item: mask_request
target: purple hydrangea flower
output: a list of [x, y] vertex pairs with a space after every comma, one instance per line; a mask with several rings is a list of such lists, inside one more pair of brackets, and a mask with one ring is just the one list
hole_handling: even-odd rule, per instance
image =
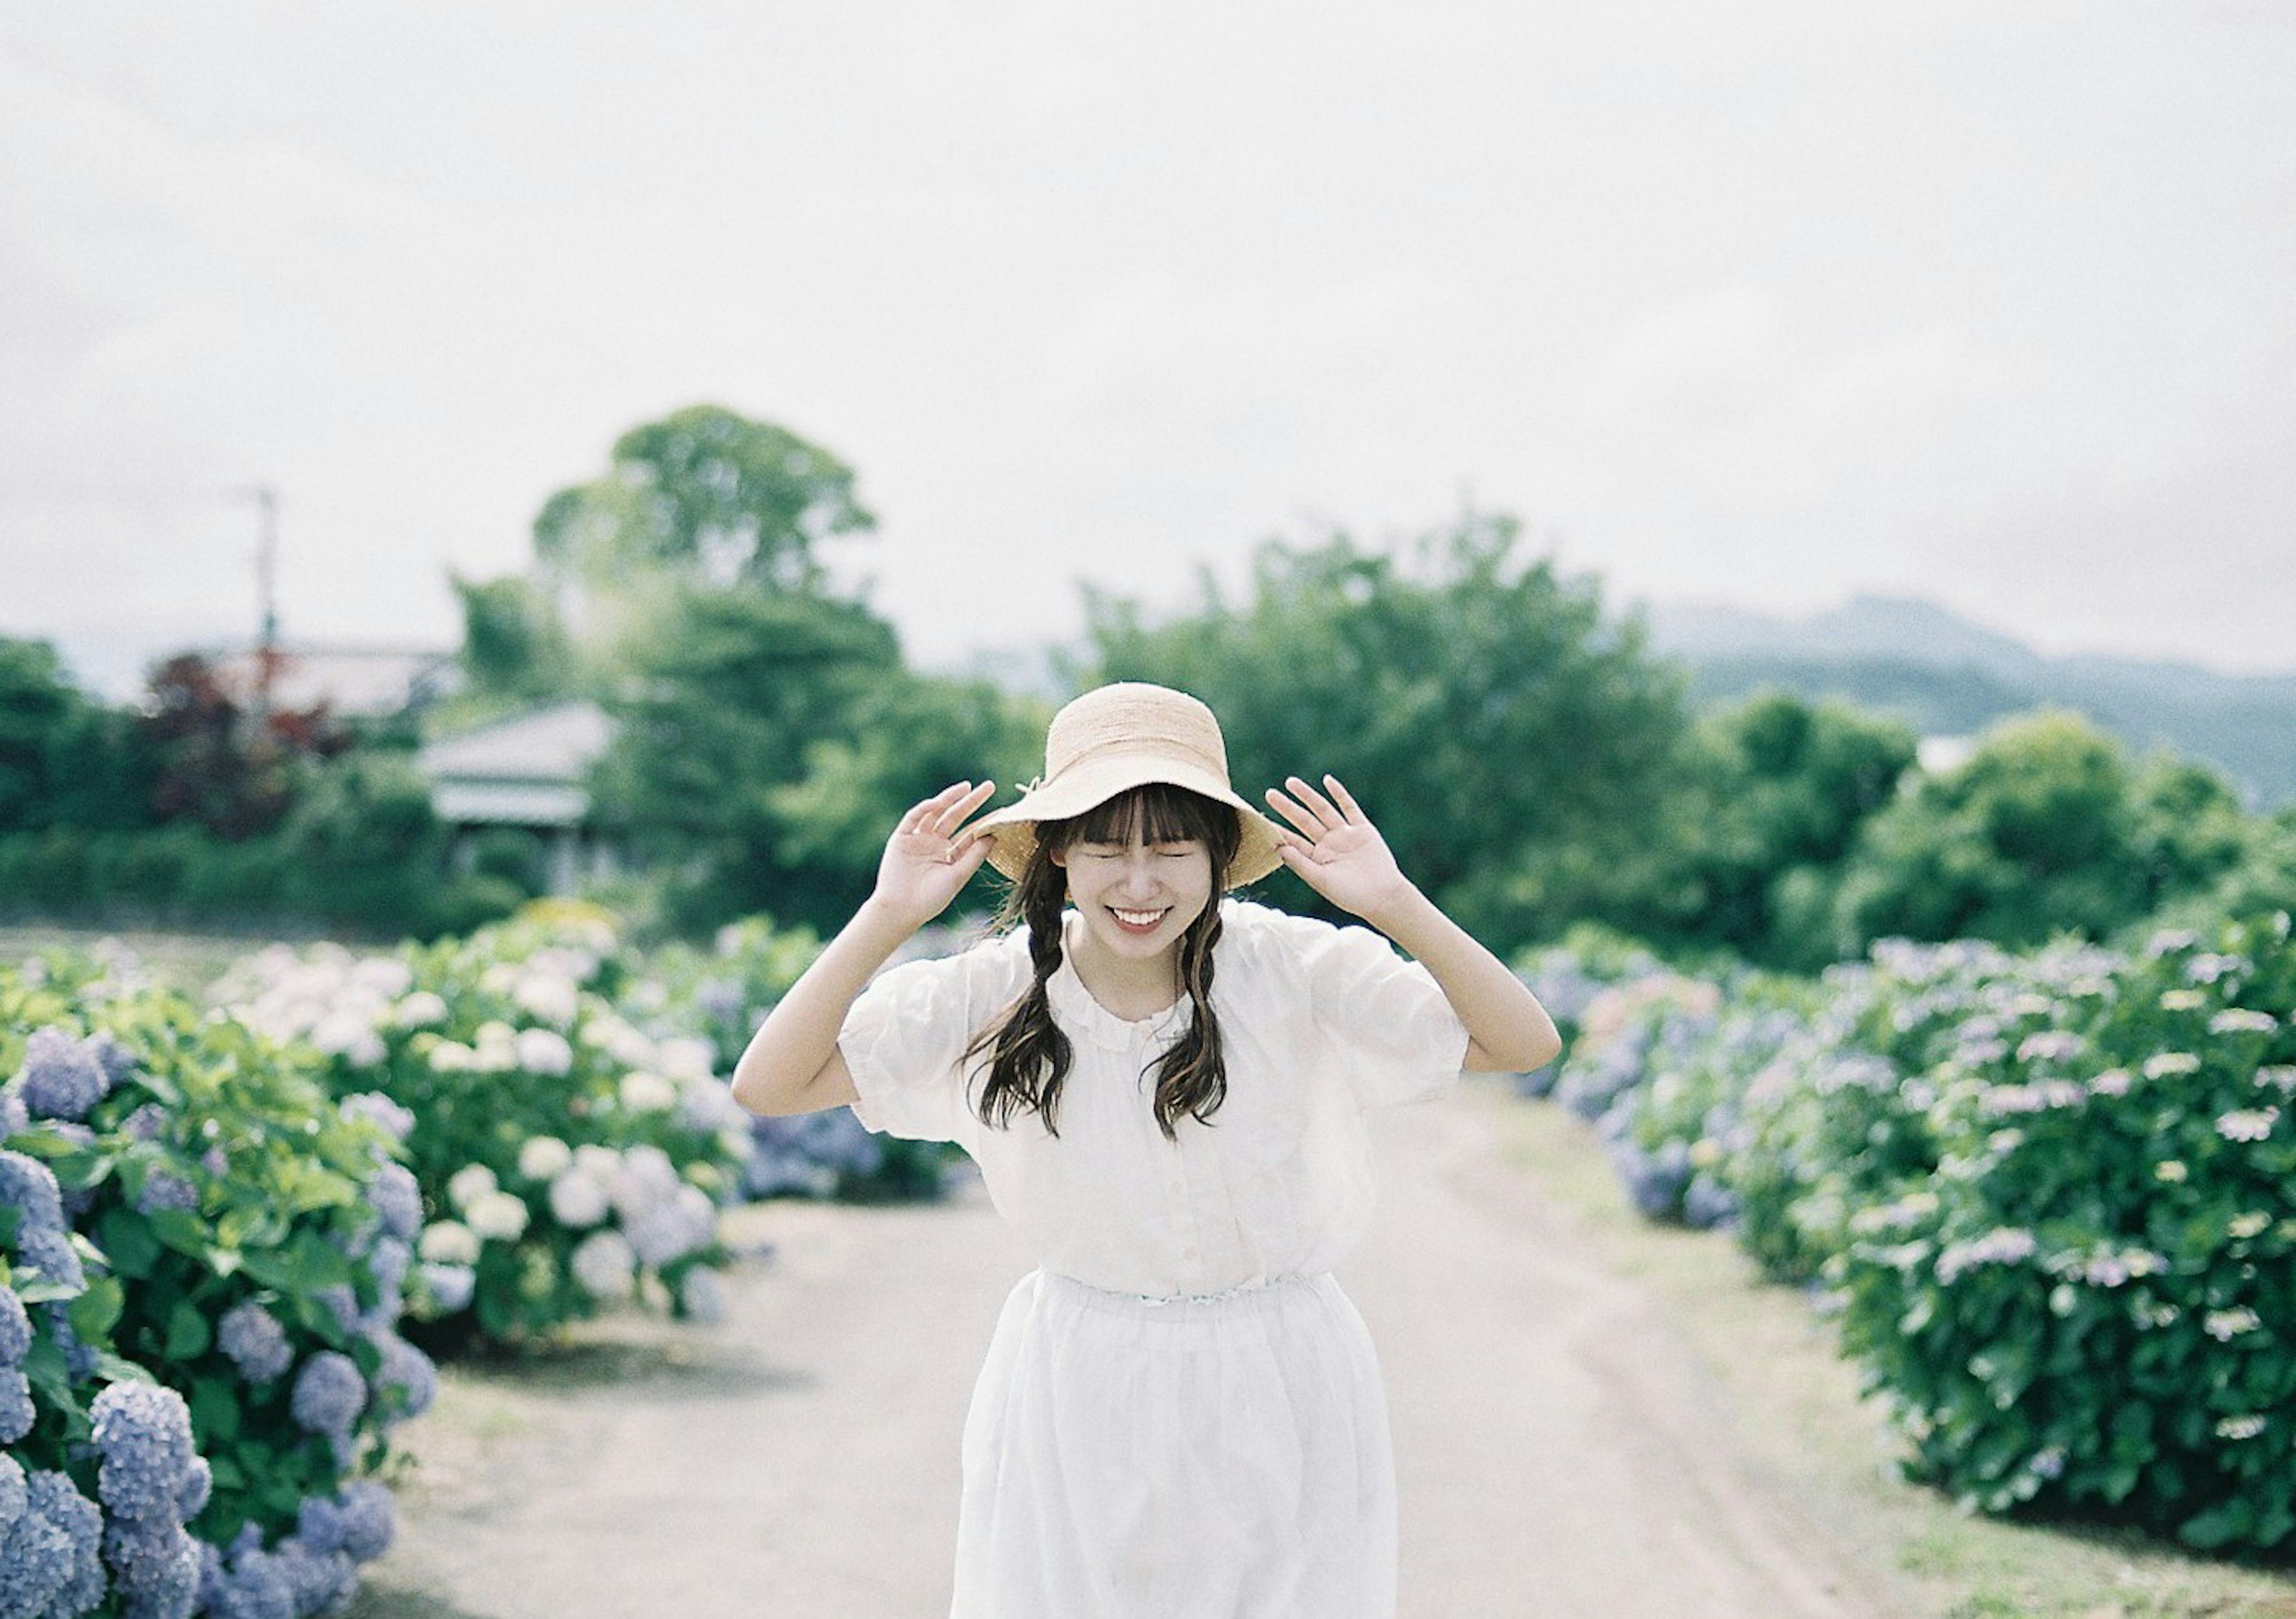
[[411, 1169], [394, 1161], [382, 1163], [366, 1186], [368, 1200], [381, 1219], [383, 1229], [390, 1237], [411, 1241], [417, 1236], [422, 1222], [420, 1187]]
[[146, 1102], [129, 1114], [122, 1122], [121, 1129], [127, 1135], [136, 1139], [147, 1141], [156, 1139], [163, 1131], [168, 1117], [168, 1110], [159, 1102]]
[[324, 1611], [348, 1598], [357, 1589], [357, 1573], [354, 1562], [343, 1552], [322, 1552], [303, 1543], [299, 1536], [291, 1535], [282, 1541], [274, 1554], [273, 1566], [292, 1590], [295, 1613], [303, 1615]]
[[388, 1309], [388, 1319], [395, 1319], [399, 1309], [406, 1272], [413, 1261], [414, 1250], [411, 1242], [394, 1236], [386, 1235], [378, 1238], [367, 1257], [367, 1265], [377, 1284], [380, 1297]]
[[126, 1598], [121, 1609], [123, 1619], [190, 1619], [197, 1598], [201, 1561], [197, 1541], [175, 1521], [144, 1521], [115, 1516], [105, 1524], [102, 1536], [102, 1557], [111, 1569], [113, 1591]]
[[354, 1360], [340, 1352], [327, 1350], [311, 1356], [298, 1373], [291, 1397], [291, 1410], [295, 1421], [307, 1431], [332, 1436], [347, 1434], [366, 1403], [366, 1384]]
[[37, 1419], [28, 1379], [22, 1371], [12, 1366], [0, 1369], [0, 1444], [13, 1445], [29, 1433]]
[[86, 1047], [104, 1072], [107, 1091], [115, 1089], [134, 1074], [139, 1065], [137, 1056], [110, 1030], [100, 1030], [88, 1038]]
[[156, 1170], [147, 1176], [143, 1188], [134, 1202], [137, 1212], [147, 1216], [163, 1208], [197, 1212], [200, 1201], [198, 1188], [191, 1182], [165, 1170]]
[[224, 1352], [233, 1360], [242, 1378], [250, 1383], [265, 1382], [285, 1372], [292, 1358], [284, 1328], [261, 1304], [248, 1299], [227, 1311], [218, 1322], [217, 1341]]
[[0, 1366], [12, 1367], [20, 1366], [29, 1350], [31, 1339], [31, 1327], [29, 1315], [20, 1296], [12, 1286], [0, 1283]]
[[220, 1146], [214, 1146], [208, 1148], [203, 1154], [201, 1160], [202, 1166], [210, 1175], [219, 1178], [226, 1176], [229, 1170], [229, 1156]]
[[24, 1212], [20, 1233], [36, 1230], [60, 1231], [63, 1226], [59, 1188], [53, 1173], [45, 1163], [23, 1154], [0, 1149], [0, 1206], [14, 1206]]
[[339, 1105], [338, 1112], [347, 1120], [364, 1119], [373, 1122], [397, 1141], [404, 1142], [411, 1133], [415, 1121], [412, 1111], [383, 1092], [361, 1092], [346, 1097]]
[[204, 1565], [200, 1590], [200, 1610], [209, 1619], [297, 1619], [296, 1589], [273, 1555], [258, 1547], [241, 1552], [228, 1574], [224, 1571], [221, 1554], [210, 1547], [203, 1556]]
[[381, 1352], [381, 1360], [373, 1384], [378, 1396], [387, 1388], [396, 1387], [403, 1391], [404, 1418], [421, 1416], [434, 1401], [438, 1385], [436, 1365], [422, 1351], [391, 1331], [373, 1333], [369, 1338]]
[[0, 1140], [29, 1129], [29, 1113], [21, 1097], [20, 1086], [11, 1084], [0, 1089]]
[[157, 1384], [131, 1380], [110, 1384], [91, 1403], [92, 1438], [102, 1459], [97, 1487], [112, 1519], [179, 1524], [178, 1504], [196, 1457], [187, 1406], [178, 1392]]
[[[79, 1615], [103, 1598], [106, 1582], [100, 1550], [102, 1512], [78, 1492], [69, 1477], [61, 1472], [39, 1471], [26, 1475], [12, 1458], [0, 1452], [0, 1614]], [[4, 1509], [12, 1504], [16, 1508], [12, 1517]]]
[[20, 1075], [23, 1099], [33, 1116], [68, 1121], [80, 1121], [110, 1088], [104, 1068], [86, 1044], [61, 1027], [36, 1030], [27, 1040]]
[[355, 1290], [350, 1284], [334, 1284], [318, 1290], [316, 1296], [332, 1313], [341, 1330], [348, 1335], [358, 1329], [359, 1308]]
[[381, 1556], [390, 1544], [394, 1531], [394, 1504], [388, 1488], [373, 1479], [348, 1483], [333, 1498], [307, 1497], [299, 1508], [297, 1535], [307, 1549], [320, 1555], [341, 1554], [355, 1563], [365, 1563]]

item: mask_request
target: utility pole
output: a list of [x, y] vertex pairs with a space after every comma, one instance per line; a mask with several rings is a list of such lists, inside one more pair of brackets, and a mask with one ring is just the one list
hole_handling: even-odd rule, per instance
[[278, 502], [276, 487], [264, 483], [238, 491], [257, 505], [259, 522], [258, 547], [257, 556], [260, 625], [256, 657], [257, 675], [254, 707], [258, 735], [269, 721], [274, 670], [279, 657], [277, 647], [278, 620], [275, 583], [278, 520]]

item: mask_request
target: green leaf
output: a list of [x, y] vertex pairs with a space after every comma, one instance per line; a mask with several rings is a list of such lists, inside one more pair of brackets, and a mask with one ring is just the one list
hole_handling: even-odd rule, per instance
[[212, 1335], [203, 1312], [188, 1299], [178, 1299], [169, 1314], [163, 1352], [171, 1362], [187, 1360], [205, 1352], [212, 1341]]
[[210, 1245], [210, 1237], [205, 1222], [193, 1211], [176, 1209], [161, 1209], [154, 1212], [149, 1218], [153, 1235], [168, 1247], [193, 1259], [205, 1261]]
[[131, 1279], [142, 1279], [149, 1276], [161, 1249], [145, 1218], [123, 1208], [114, 1207], [104, 1213], [98, 1224], [99, 1241], [115, 1273]]
[[67, 1313], [74, 1332], [85, 1343], [100, 1344], [107, 1341], [124, 1308], [125, 1292], [117, 1277], [97, 1276], [91, 1278], [86, 1287], [68, 1307]]

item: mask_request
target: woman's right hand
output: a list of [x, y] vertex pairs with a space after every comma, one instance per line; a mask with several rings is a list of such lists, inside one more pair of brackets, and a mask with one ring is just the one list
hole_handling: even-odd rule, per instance
[[984, 860], [992, 843], [988, 834], [960, 833], [964, 823], [984, 805], [996, 790], [994, 782], [959, 783], [910, 808], [889, 839], [882, 859], [873, 901], [915, 928], [932, 921], [953, 901]]

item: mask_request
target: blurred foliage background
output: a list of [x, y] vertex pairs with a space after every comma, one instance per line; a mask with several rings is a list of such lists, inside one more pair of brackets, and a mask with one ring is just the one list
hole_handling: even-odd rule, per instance
[[[0, 909], [8, 918], [433, 937], [504, 915], [545, 883], [539, 842], [512, 828], [487, 834], [454, 868], [414, 752], [422, 742], [552, 702], [586, 697], [612, 717], [615, 737], [588, 781], [594, 821], [628, 851], [632, 873], [593, 885], [650, 935], [696, 939], [742, 916], [833, 930], [866, 894], [885, 833], [905, 806], [954, 779], [992, 777], [1009, 793], [1037, 773], [1055, 694], [910, 668], [894, 628], [831, 563], [875, 528], [850, 466], [783, 427], [704, 404], [631, 429], [598, 476], [553, 494], [536, 516], [529, 565], [500, 579], [452, 579], [465, 610], [461, 689], [425, 711], [378, 721], [251, 707], [189, 653], [156, 665], [139, 704], [111, 709], [78, 688], [48, 642], [0, 639]], [[1201, 695], [1221, 718], [1240, 791], [1332, 771], [1359, 793], [1416, 880], [1496, 949], [1515, 953], [1593, 922], [1681, 959], [1718, 955], [1800, 972], [1859, 956], [1875, 937], [1983, 938], [2014, 946], [2296, 905], [2296, 809], [2254, 813], [2214, 768], [2158, 750], [2140, 754], [2069, 709], [2041, 707], [1994, 721], [1957, 764], [1925, 770], [1914, 729], [1880, 711], [1768, 687], [1701, 696], [1689, 670], [1652, 652], [1643, 620], [1606, 605], [1600, 583], [1528, 552], [1513, 518], [1471, 509], [1398, 546], [1334, 531], [1263, 542], [1233, 598], [1205, 574], [1192, 604], [1169, 612], [1087, 588], [1086, 638], [1055, 659], [1067, 691], [1123, 678], [1170, 683]], [[1265, 886], [1279, 904], [1315, 911], [1316, 896], [1280, 871]], [[994, 903], [987, 878], [959, 908]]]

